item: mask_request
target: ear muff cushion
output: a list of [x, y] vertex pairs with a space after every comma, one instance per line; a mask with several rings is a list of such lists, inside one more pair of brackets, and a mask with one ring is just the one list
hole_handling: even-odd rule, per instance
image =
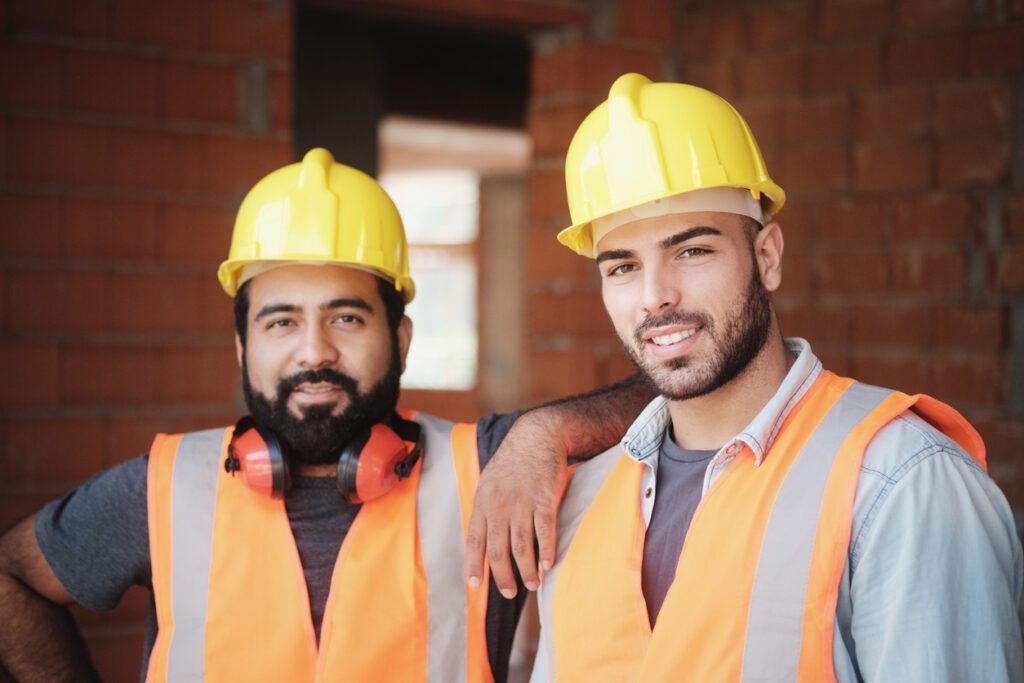
[[238, 462], [237, 470], [242, 481], [247, 487], [263, 495], [280, 497], [287, 486], [287, 468], [278, 441], [272, 433], [259, 429], [244, 417], [238, 424], [230, 446], [233, 456]]
[[364, 438], [354, 440], [343, 452], [338, 464], [338, 491], [353, 503], [364, 502], [382, 496], [395, 486], [399, 479], [396, 470], [396, 464], [408, 456], [408, 446], [392, 429], [381, 423], [377, 423]]

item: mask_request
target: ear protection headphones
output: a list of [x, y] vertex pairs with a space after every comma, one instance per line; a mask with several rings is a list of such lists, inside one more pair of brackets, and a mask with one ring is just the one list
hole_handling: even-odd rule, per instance
[[[339, 493], [353, 503], [361, 503], [384, 495], [401, 480], [408, 477], [421, 454], [421, 429], [419, 424], [394, 415], [390, 424], [378, 423], [354, 439], [343, 449], [338, 460], [336, 484]], [[274, 433], [255, 424], [249, 416], [244, 416], [236, 425], [224, 464], [225, 471], [233, 475], [237, 472], [245, 485], [256, 492], [272, 497], [281, 497], [290, 485], [289, 468], [279, 441]]]

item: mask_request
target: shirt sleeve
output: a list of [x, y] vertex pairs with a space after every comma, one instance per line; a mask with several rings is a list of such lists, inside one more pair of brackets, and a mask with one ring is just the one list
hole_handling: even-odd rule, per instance
[[862, 477], [878, 477], [884, 484], [870, 502], [866, 520], [853, 534], [850, 558], [851, 634], [861, 681], [933, 682], [986, 681], [994, 683], [1024, 680], [1021, 628], [1022, 602], [1022, 553], [1009, 505], [997, 486], [970, 456], [948, 442], [924, 444], [905, 455], [909, 458], [892, 473], [864, 471]]
[[481, 470], [485, 467], [499, 447], [515, 421], [524, 411], [517, 411], [510, 413], [493, 413], [477, 421], [478, 456]]
[[98, 611], [113, 609], [131, 585], [150, 585], [150, 573], [147, 500], [147, 476], [148, 458], [146, 454], [99, 473], [82, 485], [44, 507], [37, 516], [35, 526], [36, 537], [43, 555], [59, 580], [75, 601], [87, 608]]

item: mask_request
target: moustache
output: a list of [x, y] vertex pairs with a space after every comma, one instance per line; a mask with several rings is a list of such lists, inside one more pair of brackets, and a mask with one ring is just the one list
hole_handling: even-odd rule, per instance
[[279, 401], [284, 401], [301, 384], [329, 383], [337, 386], [352, 396], [357, 395], [358, 387], [356, 380], [345, 374], [333, 369], [323, 368], [325, 369], [303, 371], [279, 380], [277, 386], [277, 396]]
[[634, 340], [639, 347], [645, 343], [643, 337], [645, 333], [654, 328], [672, 325], [692, 325], [702, 327], [710, 330], [713, 326], [713, 321], [704, 313], [673, 310], [657, 315], [648, 314], [636, 327], [634, 333]]

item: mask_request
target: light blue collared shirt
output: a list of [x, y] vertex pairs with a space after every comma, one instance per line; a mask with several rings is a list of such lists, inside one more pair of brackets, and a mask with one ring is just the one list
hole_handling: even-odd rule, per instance
[[[1024, 656], [1021, 625], [1024, 615], [1024, 561], [1011, 510], [1002, 492], [968, 453], [910, 411], [881, 429], [866, 449], [855, 497], [850, 546], [838, 596], [834, 642], [834, 667], [839, 682], [892, 681], [903, 683], [1024, 682]], [[786, 339], [786, 345], [797, 358], [775, 395], [755, 418], [712, 457], [705, 474], [702, 496], [734, 457], [751, 453], [759, 465], [773, 442], [783, 420], [823, 370], [805, 339]], [[667, 399], [658, 397], [641, 413], [621, 442], [628, 454], [645, 465], [640, 495], [641, 510], [648, 525], [654, 505], [659, 447], [670, 422]]]

